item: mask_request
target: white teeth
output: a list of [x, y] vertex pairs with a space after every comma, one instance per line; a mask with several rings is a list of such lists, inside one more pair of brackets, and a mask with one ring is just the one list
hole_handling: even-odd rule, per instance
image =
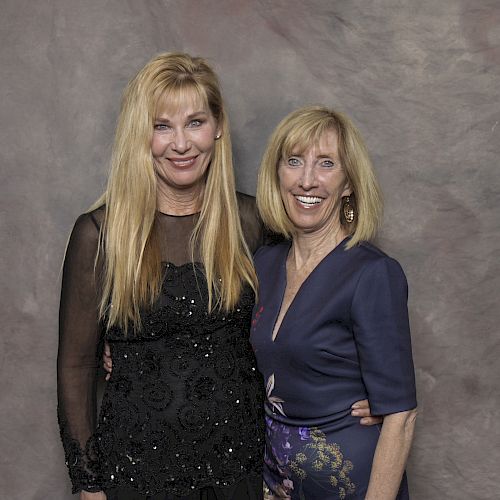
[[197, 158], [190, 158], [192, 159], [182, 160], [172, 160], [170, 161], [176, 165], [176, 166], [183, 167], [193, 164], [196, 159]]
[[322, 198], [310, 196], [300, 196], [296, 195], [295, 198], [302, 203], [308, 205], [312, 205], [319, 204], [322, 200]]

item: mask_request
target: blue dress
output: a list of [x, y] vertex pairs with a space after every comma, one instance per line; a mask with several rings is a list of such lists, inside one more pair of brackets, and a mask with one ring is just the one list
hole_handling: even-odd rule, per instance
[[[407, 308], [407, 282], [400, 265], [373, 245], [363, 243], [346, 251], [347, 238], [325, 257], [302, 284], [282, 321], [276, 339], [272, 341], [272, 332], [279, 313], [286, 286], [286, 262], [291, 242], [260, 248], [255, 257], [259, 283], [259, 299], [254, 309], [250, 339], [267, 386], [266, 412], [266, 442], [264, 478], [271, 491], [278, 495], [288, 495], [293, 499], [364, 499], [368, 485], [373, 457], [380, 431], [380, 426], [363, 427], [350, 413], [353, 402], [368, 398], [373, 415], [384, 415], [416, 408], [415, 386]], [[397, 499], [409, 499], [406, 480], [404, 476]]]

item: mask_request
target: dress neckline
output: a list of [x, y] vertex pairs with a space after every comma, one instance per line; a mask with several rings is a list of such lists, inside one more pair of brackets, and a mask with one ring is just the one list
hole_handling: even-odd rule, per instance
[[308, 284], [312, 279], [311, 277], [319, 272], [318, 269], [322, 267], [329, 259], [341, 249], [345, 249], [347, 243], [351, 238], [350, 234], [342, 240], [332, 249], [326, 253], [323, 257], [304, 280], [296, 292], [287, 309], [276, 332], [276, 334], [273, 339], [274, 330], [282, 308], [287, 285], [287, 273], [286, 264], [288, 256], [292, 246], [292, 241], [286, 242], [280, 264], [278, 269], [277, 282], [281, 286], [279, 298], [280, 297], [277, 311], [276, 311], [272, 325], [271, 341], [274, 343], [277, 341], [279, 334], [291, 310], [295, 304], [298, 296], [303, 293], [303, 289], [307, 288]]
[[171, 214], [166, 213], [159, 210], [157, 210], [157, 213], [164, 216], [175, 218], [183, 218], [192, 217], [200, 214], [200, 211], [195, 212], [190, 214], [179, 215]]

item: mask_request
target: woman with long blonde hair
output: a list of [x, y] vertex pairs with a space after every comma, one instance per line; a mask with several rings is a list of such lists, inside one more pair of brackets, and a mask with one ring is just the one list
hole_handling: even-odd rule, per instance
[[[165, 53], [154, 58], [130, 81], [124, 93], [114, 144], [108, 188], [90, 210], [78, 218], [68, 244], [64, 265], [60, 314], [60, 338], [58, 360], [58, 417], [74, 493], [80, 491], [80, 499], [169, 499], [173, 498], [252, 499], [262, 497], [261, 469], [263, 446], [262, 381], [255, 368], [254, 356], [247, 337], [256, 288], [252, 253], [261, 243], [262, 233], [253, 198], [235, 192], [229, 126], [216, 75], [205, 60], [184, 54]], [[103, 338], [110, 345], [114, 368], [105, 390], [99, 416], [96, 422], [96, 373]]]

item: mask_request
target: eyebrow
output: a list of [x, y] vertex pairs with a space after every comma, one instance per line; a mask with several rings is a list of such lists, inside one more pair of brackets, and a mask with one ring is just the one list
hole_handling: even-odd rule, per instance
[[[202, 111], [197, 111], [191, 114], [186, 117], [186, 121], [188, 121], [201, 116], [206, 116], [209, 114], [205, 111], [201, 110]], [[171, 122], [169, 118], [162, 117], [160, 116], [155, 118], [155, 121], [160, 122], [167, 123]]]
[[[332, 153], [323, 153], [316, 156], [316, 159], [320, 159], [329, 158], [329, 159], [333, 158], [337, 158], [337, 156], [335, 153], [331, 152]], [[303, 153], [293, 153], [293, 151], [287, 156], [291, 156], [303, 158], [304, 157]]]

